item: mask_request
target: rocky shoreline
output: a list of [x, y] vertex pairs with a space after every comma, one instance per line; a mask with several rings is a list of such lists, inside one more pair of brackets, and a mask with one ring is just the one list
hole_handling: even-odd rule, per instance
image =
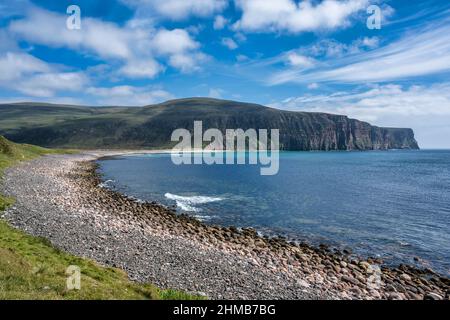
[[175, 211], [155, 203], [142, 203], [111, 190], [101, 187], [102, 180], [97, 173], [95, 159], [115, 154], [103, 151], [61, 156], [47, 156], [7, 170], [1, 188], [3, 192], [17, 199], [17, 203], [3, 214], [3, 218], [15, 226], [33, 235], [46, 237], [57, 247], [74, 254], [90, 258], [104, 265], [119, 267], [127, 271], [132, 281], [151, 282], [161, 287], [177, 289], [203, 294], [212, 299], [439, 299], [450, 299], [450, 279], [438, 275], [429, 270], [421, 270], [403, 265], [396, 268], [388, 268], [376, 259], [359, 259], [341, 252], [322, 246], [316, 248], [305, 243], [288, 242], [282, 237], [272, 238], [259, 236], [252, 228], [241, 229], [226, 227], [210, 226], [184, 215], [177, 215]]

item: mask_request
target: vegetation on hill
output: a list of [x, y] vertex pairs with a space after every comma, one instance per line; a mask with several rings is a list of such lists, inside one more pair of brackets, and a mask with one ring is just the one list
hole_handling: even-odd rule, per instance
[[155, 105], [143, 107], [89, 107], [28, 103], [0, 105], [0, 133], [12, 141], [56, 148], [62, 147], [91, 149], [100, 148], [169, 148], [177, 142], [171, 142], [171, 134], [175, 129], [184, 128], [193, 131], [194, 120], [202, 121], [204, 130], [211, 128], [219, 128], [223, 133], [227, 129], [280, 129], [280, 146], [282, 150], [367, 150], [390, 149], [417, 149], [418, 145], [411, 129], [381, 128], [340, 115], [316, 113], [283, 111], [254, 104], [205, 98], [191, 98], [169, 101]]
[[[199, 297], [189, 295], [182, 292], [171, 290], [161, 290], [150, 284], [138, 284], [130, 281], [124, 271], [118, 269], [102, 267], [92, 261], [74, 256], [63, 252], [55, 248], [45, 239], [33, 237], [11, 227], [0, 218], [0, 300], [7, 299], [198, 299]], [[66, 153], [69, 151], [61, 151], [51, 150], [29, 145], [21, 145], [12, 143], [0, 135], [0, 178], [6, 168], [20, 161], [27, 160], [46, 154]], [[81, 268], [81, 290], [66, 290], [66, 284], [67, 279], [66, 270], [69, 265], [75, 265]], [[0, 212], [13, 203], [13, 199], [0, 195]]]

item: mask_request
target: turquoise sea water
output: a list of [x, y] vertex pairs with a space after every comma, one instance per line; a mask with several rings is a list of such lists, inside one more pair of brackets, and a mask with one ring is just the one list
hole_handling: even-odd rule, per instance
[[[144, 200], [157, 201], [169, 206], [175, 205], [179, 211], [193, 215], [207, 223], [243, 227], [251, 226], [264, 233], [281, 235], [315, 244], [324, 243], [341, 248], [350, 248], [359, 255], [382, 257], [386, 262], [394, 264], [402, 263], [417, 264], [450, 276], [450, 151], [425, 150], [421, 151], [357, 152], [280, 152], [280, 169], [278, 175], [261, 177], [259, 165], [174, 165], [168, 154], [124, 156], [98, 162], [107, 185], [131, 196]], [[414, 262], [414, 257], [420, 257], [420, 262]]]

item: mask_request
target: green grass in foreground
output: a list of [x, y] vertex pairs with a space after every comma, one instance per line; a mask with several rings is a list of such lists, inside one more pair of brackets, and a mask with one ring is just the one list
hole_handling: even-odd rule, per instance
[[[177, 300], [200, 299], [200, 297], [192, 296], [185, 293], [173, 290], [161, 290], [150, 284], [139, 284], [130, 281], [124, 271], [118, 269], [102, 267], [92, 261], [71, 255], [56, 249], [45, 239], [33, 237], [11, 227], [4, 221], [0, 220], [0, 300], [5, 299], [123, 299], [173, 299]], [[42, 155], [69, 152], [65, 151], [50, 150], [34, 146], [13, 144], [0, 135], [0, 177], [2, 176], [4, 169], [20, 161], [29, 160]], [[66, 290], [66, 284], [67, 279], [66, 270], [69, 265], [78, 266], [81, 270], [81, 290]], [[14, 200], [0, 195], [0, 212], [15, 201]]]
[[[4, 221], [0, 221], [0, 299], [142, 299], [193, 299], [193, 297], [181, 292], [170, 290], [160, 290], [151, 284], [139, 284], [129, 281], [126, 273], [120, 269], [102, 267], [89, 260], [76, 257], [53, 248], [49, 242], [44, 239], [29, 236], [7, 225]], [[68, 291], [66, 287], [67, 276], [65, 271], [69, 265], [78, 266], [81, 270], [81, 289]]]

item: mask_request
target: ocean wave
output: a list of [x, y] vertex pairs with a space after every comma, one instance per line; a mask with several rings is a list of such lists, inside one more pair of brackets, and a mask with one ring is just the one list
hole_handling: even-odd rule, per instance
[[193, 217], [198, 220], [202, 222], [207, 222], [214, 218], [216, 218], [216, 216], [202, 215], [197, 215], [199, 214], [193, 216]]
[[182, 210], [188, 212], [200, 212], [201, 210], [202, 209], [196, 207], [196, 205], [204, 204], [214, 202], [221, 201], [225, 199], [218, 197], [196, 196], [181, 196], [169, 193], [166, 193], [165, 196], [167, 199], [175, 201], [177, 206]]
[[111, 188], [115, 181], [113, 180], [107, 180], [99, 184], [99, 187], [102, 188]]

